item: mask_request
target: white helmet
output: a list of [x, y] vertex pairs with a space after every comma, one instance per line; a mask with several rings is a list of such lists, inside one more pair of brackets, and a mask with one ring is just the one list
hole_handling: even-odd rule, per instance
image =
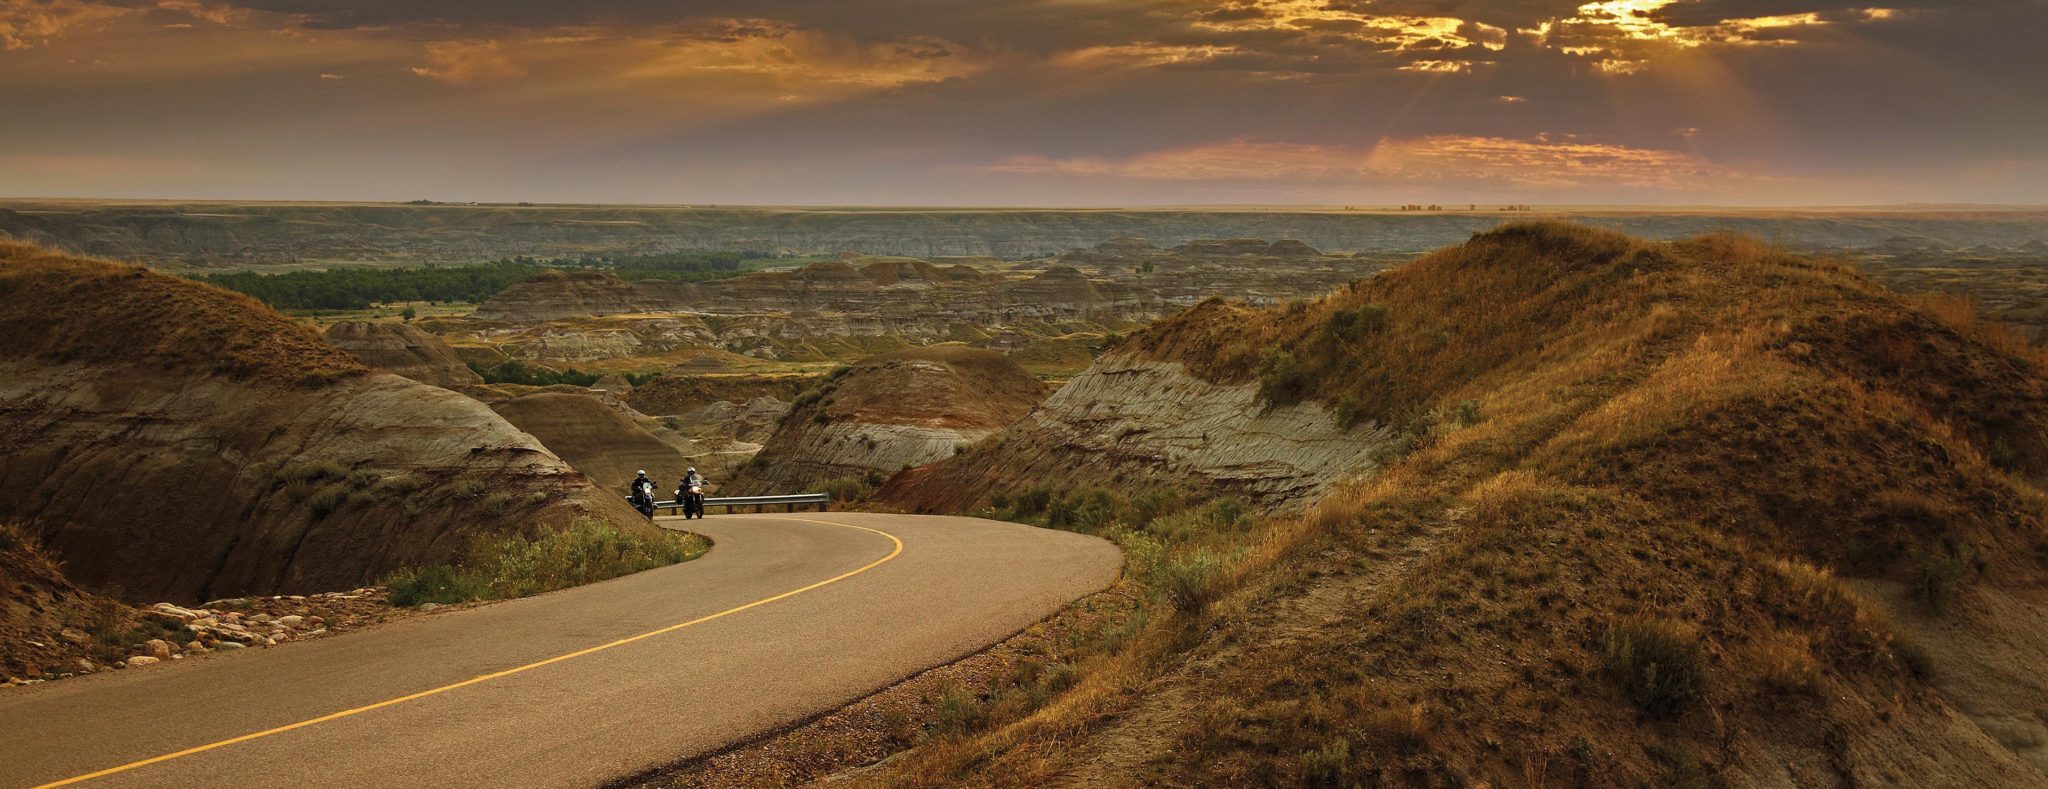
[[687, 473], [694, 473], [697, 471], [694, 467], [690, 467], [687, 469]]
[[645, 476], [647, 472], [644, 470], [640, 470], [636, 473], [640, 476]]

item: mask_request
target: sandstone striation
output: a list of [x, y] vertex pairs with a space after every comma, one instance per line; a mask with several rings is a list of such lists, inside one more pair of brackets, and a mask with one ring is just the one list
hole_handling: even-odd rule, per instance
[[1335, 483], [1373, 469], [1372, 450], [1388, 439], [1388, 432], [1373, 423], [1344, 428], [1330, 408], [1313, 402], [1271, 408], [1260, 402], [1257, 383], [1214, 383], [1190, 374], [1181, 364], [1113, 352], [1067, 383], [997, 439], [952, 461], [901, 475], [882, 491], [883, 500], [922, 511], [960, 511], [977, 506], [990, 492], [1029, 483], [1059, 487], [1115, 486], [1120, 479], [1138, 479], [1151, 486], [1180, 486], [1244, 498], [1271, 510], [1315, 501]]
[[450, 560], [482, 533], [535, 530], [586, 516], [609, 519], [627, 528], [646, 528], [618, 497], [599, 490], [535, 440], [469, 397], [366, 368], [316, 335], [243, 296], [131, 267], [54, 255], [25, 246], [0, 246], [0, 333], [9, 337], [0, 359], [0, 518], [28, 521], [75, 582], [135, 599], [182, 601], [267, 592], [358, 587], [400, 566]]
[[1045, 386], [999, 352], [955, 346], [937, 346], [890, 353], [859, 362], [800, 399], [731, 489], [745, 493], [808, 491], [837, 478], [878, 481], [903, 469], [946, 458], [1015, 421], [1045, 396]]
[[483, 379], [467, 366], [442, 339], [408, 324], [360, 321], [346, 321], [333, 324], [325, 333], [329, 342], [373, 366], [419, 382], [452, 389], [482, 383]]
[[568, 391], [571, 387], [552, 388], [493, 402], [490, 407], [515, 426], [539, 439], [541, 443], [605, 488], [623, 495], [638, 470], [646, 470], [664, 494], [688, 467], [707, 462], [708, 451], [666, 429], [653, 420], [634, 412], [619, 399], [599, 390]]

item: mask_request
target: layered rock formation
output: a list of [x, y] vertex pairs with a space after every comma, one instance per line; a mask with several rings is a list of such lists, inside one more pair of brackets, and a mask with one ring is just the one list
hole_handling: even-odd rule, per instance
[[903, 469], [946, 458], [1016, 420], [1045, 396], [1045, 386], [998, 352], [956, 346], [934, 346], [881, 355], [852, 366], [798, 402], [731, 489], [747, 493], [808, 491], [828, 481], [844, 478], [878, 481]]
[[603, 488], [624, 494], [636, 471], [645, 470], [665, 494], [688, 467], [705, 461], [708, 452], [631, 410], [605, 392], [571, 391], [572, 387], [552, 387], [548, 389], [493, 402], [490, 407], [515, 426], [533, 436], [575, 468], [598, 482]]
[[909, 472], [891, 481], [883, 493], [884, 500], [921, 511], [969, 510], [990, 492], [1026, 483], [1059, 487], [1117, 486], [1121, 480], [1134, 480], [1145, 486], [1178, 486], [1244, 498], [1270, 510], [1314, 501], [1337, 482], [1372, 470], [1374, 448], [1390, 439], [1386, 430], [1372, 423], [1344, 427], [1329, 407], [1311, 402], [1273, 408], [1260, 401], [1258, 383], [1215, 383], [1190, 374], [1180, 363], [1112, 352], [1060, 388], [996, 440], [950, 462]]
[[451, 560], [482, 533], [535, 530], [585, 517], [604, 518], [633, 529], [647, 528], [616, 496], [600, 490], [535, 440], [469, 397], [367, 368], [316, 335], [245, 297], [137, 268], [55, 255], [11, 244], [0, 251], [0, 383], [0, 519], [29, 521], [74, 580], [93, 590], [119, 589], [126, 599], [188, 601], [276, 591], [318, 591], [361, 586], [400, 566]]
[[346, 321], [330, 325], [325, 334], [329, 342], [372, 366], [420, 382], [451, 389], [480, 383], [484, 380], [467, 366], [441, 338], [405, 323]]

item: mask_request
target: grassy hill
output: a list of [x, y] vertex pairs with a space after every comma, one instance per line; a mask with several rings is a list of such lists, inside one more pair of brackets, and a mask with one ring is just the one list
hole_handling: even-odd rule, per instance
[[[1380, 472], [1339, 488], [1303, 513], [1253, 524], [1126, 491], [1070, 496], [1040, 518], [1119, 539], [1152, 605], [1122, 633], [1059, 654], [1081, 677], [1058, 699], [1021, 707], [994, 696], [982, 723], [898, 760], [882, 780], [916, 783], [1062, 780], [1191, 784], [1437, 785], [1796, 784], [2041, 785], [2048, 685], [2028, 668], [2048, 659], [2048, 380], [2043, 353], [1955, 301], [1898, 297], [1848, 267], [1725, 234], [1662, 244], [1568, 223], [1512, 224], [1318, 299], [1261, 310], [1213, 300], [1130, 338], [1117, 352], [1179, 363], [1213, 383], [1256, 383], [1268, 405], [1310, 400], [1393, 428], [1398, 440]], [[999, 494], [990, 505], [1019, 517], [1046, 511]]]

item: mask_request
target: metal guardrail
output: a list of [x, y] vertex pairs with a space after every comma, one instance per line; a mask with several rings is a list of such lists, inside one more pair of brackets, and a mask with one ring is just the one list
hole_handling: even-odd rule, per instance
[[[786, 505], [791, 513], [797, 505], [817, 505], [820, 511], [824, 511], [831, 501], [831, 495], [827, 493], [806, 493], [800, 494], [723, 497], [706, 497], [704, 504], [706, 509], [722, 506], [729, 512], [740, 506], [754, 506], [759, 513], [764, 506]], [[654, 506], [656, 510], [670, 510], [673, 515], [682, 508], [681, 501], [655, 501]]]

